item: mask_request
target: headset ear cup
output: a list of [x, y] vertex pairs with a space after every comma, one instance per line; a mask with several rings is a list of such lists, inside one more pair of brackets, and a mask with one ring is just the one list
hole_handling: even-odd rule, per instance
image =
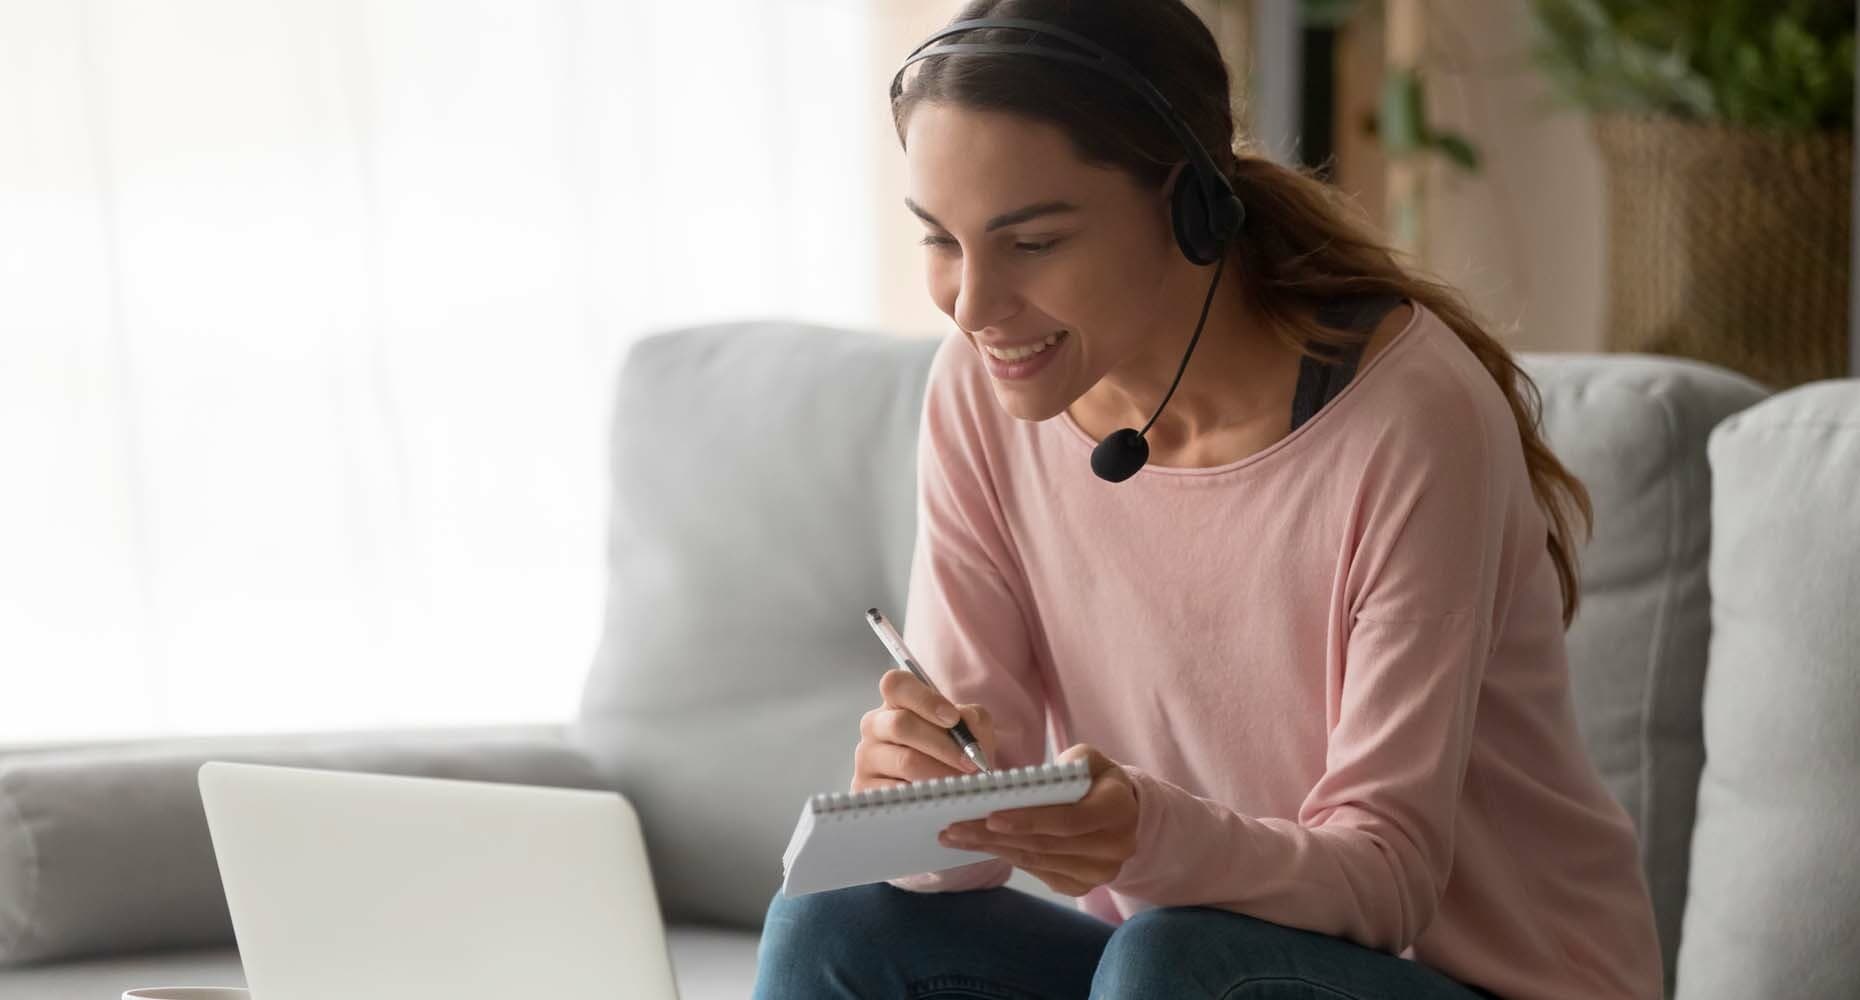
[[1236, 237], [1244, 225], [1246, 213], [1244, 205], [1237, 196], [1228, 190], [1222, 190], [1217, 196], [1210, 216], [1213, 221], [1214, 238], [1224, 245]]
[[1219, 252], [1219, 242], [1211, 231], [1209, 207], [1202, 186], [1193, 175], [1192, 169], [1184, 167], [1177, 175], [1171, 195], [1171, 214], [1174, 233], [1178, 246], [1189, 260], [1196, 265], [1206, 265], [1215, 262]]

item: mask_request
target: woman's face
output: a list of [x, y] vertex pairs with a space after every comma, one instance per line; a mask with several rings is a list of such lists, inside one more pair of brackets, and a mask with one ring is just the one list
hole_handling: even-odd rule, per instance
[[1021, 117], [927, 102], [915, 108], [906, 127], [907, 206], [924, 223], [926, 281], [934, 303], [958, 325], [989, 370], [998, 401], [1012, 416], [1035, 421], [1055, 417], [1112, 371], [1127, 364], [1146, 368], [1144, 354], [1157, 344], [1152, 330], [1160, 322], [1181, 322], [1157, 304], [1182, 299], [1169, 290], [1194, 270], [1175, 248], [1163, 191], [1145, 189], [1123, 171], [1084, 164], [1059, 128]]

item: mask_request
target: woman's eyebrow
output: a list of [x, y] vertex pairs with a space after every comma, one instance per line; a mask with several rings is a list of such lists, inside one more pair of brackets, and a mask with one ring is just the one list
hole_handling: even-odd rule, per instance
[[[1050, 200], [1032, 204], [994, 217], [987, 222], [985, 231], [991, 232], [1004, 227], [1028, 221], [1045, 215], [1077, 211], [1079, 206], [1063, 200]], [[931, 215], [907, 196], [903, 199], [906, 207], [924, 221], [941, 229], [946, 228]]]

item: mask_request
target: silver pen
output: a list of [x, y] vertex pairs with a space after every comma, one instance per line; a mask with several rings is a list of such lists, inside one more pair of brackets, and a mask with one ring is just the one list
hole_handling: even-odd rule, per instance
[[[910, 672], [921, 682], [940, 698], [944, 697], [905, 646], [901, 636], [876, 607], [866, 611], [866, 619], [897, 664]], [[984, 773], [992, 771], [980, 746], [964, 722], [960, 720], [946, 730], [963, 754]]]

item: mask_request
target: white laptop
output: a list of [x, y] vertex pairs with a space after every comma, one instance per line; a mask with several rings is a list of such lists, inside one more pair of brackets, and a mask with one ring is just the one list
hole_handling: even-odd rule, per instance
[[497, 1000], [625, 998], [676, 1000], [674, 978], [637, 816], [616, 793], [216, 762], [203, 764], [197, 778], [252, 1000]]

